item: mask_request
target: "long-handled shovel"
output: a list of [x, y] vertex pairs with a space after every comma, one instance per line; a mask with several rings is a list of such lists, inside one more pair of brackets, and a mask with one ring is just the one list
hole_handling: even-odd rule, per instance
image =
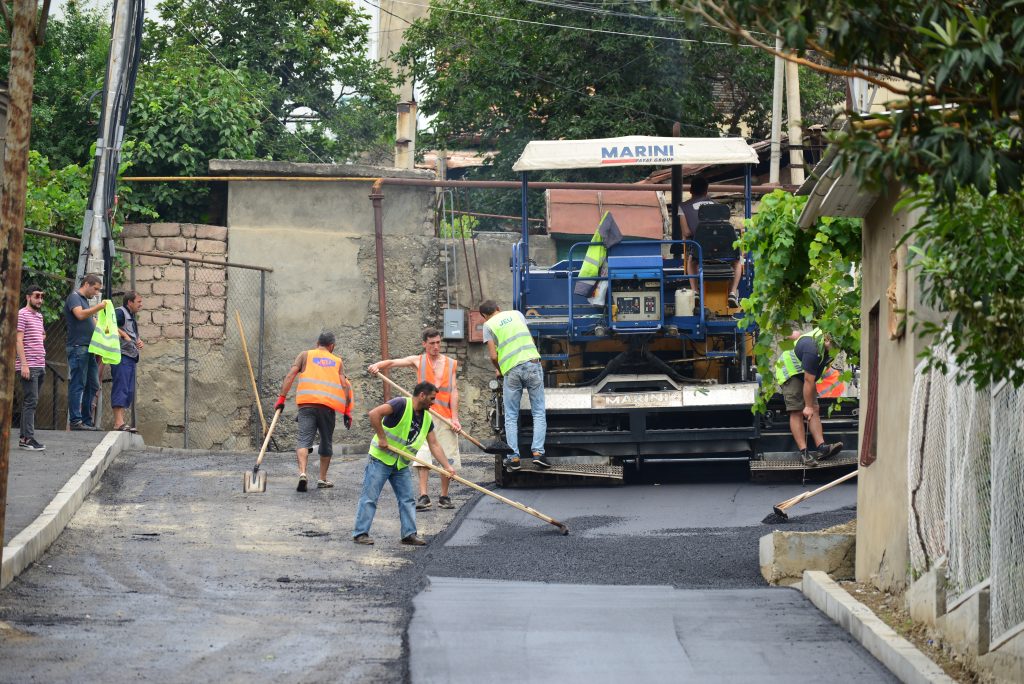
[[[505, 445], [487, 447], [469, 434], [461, 430], [456, 432], [486, 453], [500, 455], [505, 455], [513, 453], [512, 449]], [[381, 373], [376, 376], [383, 380], [395, 389], [409, 398], [414, 397], [411, 393]], [[431, 415], [436, 419], [442, 422], [454, 431], [456, 431], [450, 420], [441, 415], [432, 409], [430, 409]]]
[[859, 471], [855, 470], [847, 474], [814, 490], [800, 494], [777, 504], [773, 508], [774, 513], [782, 519], [788, 519], [788, 515], [785, 511], [795, 505], [852, 478], [857, 476]]
[[428, 468], [442, 475], [498, 500], [517, 509], [529, 514], [557, 527], [563, 535], [569, 535], [569, 530], [566, 525], [527, 506], [504, 497], [458, 475], [452, 475], [443, 469], [430, 462], [420, 459], [406, 451], [390, 444], [388, 448], [403, 458]]
[[275, 413], [268, 431], [264, 440], [256, 462], [254, 468], [250, 471], [246, 471], [243, 477], [243, 493], [262, 493], [266, 491], [267, 477], [265, 471], [259, 471], [260, 467], [278, 420], [283, 410], [278, 408]]

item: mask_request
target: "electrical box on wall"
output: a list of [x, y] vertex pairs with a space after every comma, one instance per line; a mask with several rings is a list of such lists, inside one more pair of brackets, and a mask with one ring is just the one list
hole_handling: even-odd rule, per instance
[[482, 314], [477, 311], [470, 311], [469, 318], [469, 342], [474, 343], [483, 343], [483, 335], [482, 326], [485, 320]]
[[444, 326], [443, 333], [444, 339], [457, 340], [465, 339], [466, 335], [465, 328], [465, 311], [462, 309], [444, 309], [443, 314]]

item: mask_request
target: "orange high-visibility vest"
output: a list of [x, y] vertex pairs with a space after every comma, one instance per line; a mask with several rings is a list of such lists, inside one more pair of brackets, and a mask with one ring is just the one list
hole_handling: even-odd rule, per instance
[[341, 358], [321, 349], [307, 350], [305, 368], [297, 377], [296, 402], [299, 406], [316, 404], [326, 406], [337, 412], [351, 416], [353, 397], [351, 385], [348, 380], [338, 376], [342, 363]]
[[427, 354], [422, 354], [419, 359], [419, 367], [417, 377], [417, 382], [429, 382], [435, 385], [438, 389], [432, 409], [445, 418], [452, 419], [452, 394], [455, 382], [455, 377], [457, 362], [449, 357], [441, 355], [444, 360], [441, 372], [439, 377], [435, 377], [432, 363]]
[[830, 367], [816, 383], [817, 394], [819, 398], [837, 398], [843, 396], [846, 388], [845, 383], [840, 380], [840, 375], [839, 371]]

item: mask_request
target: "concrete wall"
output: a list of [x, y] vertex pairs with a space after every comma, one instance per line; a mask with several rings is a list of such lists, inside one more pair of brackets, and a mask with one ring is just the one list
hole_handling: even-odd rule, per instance
[[[890, 252], [916, 219], [905, 213], [892, 215], [899, 189], [892, 186], [887, 194], [881, 197], [865, 219], [862, 238], [863, 260], [861, 357], [864, 370], [861, 407], [860, 444], [864, 445], [864, 418], [867, 414], [867, 399], [870, 395], [868, 368], [878, 364], [877, 459], [870, 467], [860, 467], [858, 490], [858, 521], [856, 559], [856, 577], [858, 581], [873, 583], [881, 588], [901, 590], [907, 582], [908, 545], [907, 440], [916, 355], [925, 347], [925, 341], [914, 335], [912, 320], [908, 322], [905, 335], [895, 341], [889, 338], [887, 289], [890, 283]], [[879, 359], [870, 358], [870, 313], [875, 306], [879, 306]], [[907, 308], [923, 313], [917, 280], [912, 276], [907, 279]]]
[[[268, 277], [265, 379], [261, 390], [268, 415], [283, 378], [298, 353], [313, 346], [321, 329], [334, 330], [347, 373], [354, 384], [356, 404], [352, 433], [336, 432], [336, 440], [364, 448], [371, 436], [365, 413], [382, 400], [382, 383], [366, 374], [366, 367], [381, 357], [374, 226], [369, 182], [350, 181], [332, 182], [276, 181], [230, 181], [228, 204], [228, 261], [273, 266], [274, 272]], [[471, 268], [467, 270], [462, 241], [458, 240], [457, 266], [449, 263], [450, 292], [446, 298], [444, 258], [445, 246], [451, 259], [451, 242], [433, 237], [434, 188], [385, 185], [383, 205], [384, 260], [388, 348], [391, 358], [422, 352], [420, 333], [425, 326], [442, 327], [442, 309], [447, 302], [466, 309], [478, 306], [480, 297], [496, 299], [503, 307], [511, 304], [511, 279], [507, 264], [516, 234], [483, 235], [475, 241], [466, 241]], [[489, 439], [486, 424], [487, 382], [494, 374], [481, 346], [462, 341], [449, 343], [445, 352], [463, 361], [459, 379], [463, 425], [478, 438]], [[243, 175], [432, 178], [428, 172], [354, 166], [222, 161], [210, 162], [211, 172], [218, 175]], [[554, 248], [547, 238], [534, 239], [531, 253], [540, 264], [554, 261]], [[295, 422], [285, 419], [279, 429], [281, 447], [290, 446]], [[412, 371], [393, 371], [392, 378], [407, 389], [415, 383]], [[229, 312], [233, 306], [229, 287]]]

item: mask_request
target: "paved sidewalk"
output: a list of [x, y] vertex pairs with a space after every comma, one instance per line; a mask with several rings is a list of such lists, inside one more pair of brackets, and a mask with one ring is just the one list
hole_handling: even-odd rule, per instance
[[107, 433], [102, 431], [93, 432], [45, 431], [37, 430], [36, 439], [46, 446], [46, 450], [39, 452], [29, 452], [18, 448], [18, 431], [16, 427], [11, 431], [6, 513], [3, 544], [7, 545], [13, 538], [31, 524], [44, 510], [68, 481], [92, 455], [94, 450]]

